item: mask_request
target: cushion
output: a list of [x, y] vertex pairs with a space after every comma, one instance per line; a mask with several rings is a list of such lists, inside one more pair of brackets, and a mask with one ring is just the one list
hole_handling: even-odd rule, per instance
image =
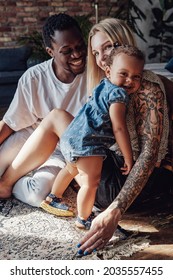
[[31, 54], [32, 50], [30, 46], [20, 46], [22, 47], [12, 48], [0, 48], [0, 71], [9, 71], [22, 70], [26, 70], [27, 68], [27, 61]]
[[19, 79], [25, 71], [26, 70], [21, 70], [17, 71], [13, 71], [7, 72], [9, 71], [0, 72], [0, 85], [4, 84], [8, 84], [17, 83]]
[[165, 69], [166, 64], [165, 62], [163, 63], [153, 63], [145, 64], [145, 69], [148, 70], [152, 71], [157, 74], [164, 76], [169, 79], [171, 79], [169, 80], [173, 79], [173, 72], [172, 74], [169, 70]]
[[166, 65], [165, 68], [166, 69], [171, 72], [173, 73], [173, 58], [171, 58]]

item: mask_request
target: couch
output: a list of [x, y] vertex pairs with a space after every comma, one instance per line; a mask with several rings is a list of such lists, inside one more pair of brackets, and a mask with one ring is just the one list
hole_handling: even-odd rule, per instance
[[170, 70], [170, 66], [169, 68], [167, 67], [168, 63], [148, 63], [150, 64], [145, 64], [145, 69], [150, 70], [156, 73], [156, 74], [160, 74], [160, 75], [164, 76], [173, 81], [173, 71]]
[[27, 61], [30, 56], [32, 52], [32, 48], [29, 46], [19, 46], [21, 47], [11, 48], [0, 48], [0, 108], [4, 107], [8, 107], [14, 95], [17, 85], [18, 81], [22, 74], [26, 71], [27, 67]]

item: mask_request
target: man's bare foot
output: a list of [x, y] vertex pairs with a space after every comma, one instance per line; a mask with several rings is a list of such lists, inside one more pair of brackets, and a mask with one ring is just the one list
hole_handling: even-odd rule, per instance
[[12, 187], [10, 186], [5, 185], [0, 179], [0, 198], [3, 199], [10, 198], [12, 194]]

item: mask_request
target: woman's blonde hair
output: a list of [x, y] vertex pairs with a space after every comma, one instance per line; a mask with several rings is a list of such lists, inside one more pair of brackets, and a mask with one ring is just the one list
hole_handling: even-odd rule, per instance
[[106, 18], [93, 26], [90, 31], [89, 33], [88, 42], [88, 54], [87, 73], [87, 77], [88, 93], [90, 96], [93, 89], [100, 81], [105, 75], [104, 71], [97, 66], [95, 57], [94, 57], [92, 53], [91, 42], [92, 37], [99, 31], [105, 33], [112, 44], [117, 42], [121, 45], [127, 45], [136, 46], [136, 42], [132, 31], [126, 23], [122, 20], [114, 18]]

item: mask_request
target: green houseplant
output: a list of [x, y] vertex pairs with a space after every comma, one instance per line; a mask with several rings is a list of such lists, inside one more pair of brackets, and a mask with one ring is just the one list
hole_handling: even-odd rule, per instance
[[152, 9], [153, 17], [153, 27], [150, 32], [150, 36], [157, 39], [157, 44], [148, 46], [152, 49], [152, 53], [149, 56], [150, 60], [152, 58], [158, 57], [160, 62], [163, 62], [168, 60], [172, 57], [173, 41], [173, 0], [160, 0], [160, 8], [154, 8]]
[[[148, 4], [150, 5], [153, 16], [153, 21], [150, 32], [149, 31], [149, 36], [157, 40], [156, 44], [148, 45], [152, 52], [148, 56], [149, 59], [157, 58], [157, 61], [163, 62], [168, 60], [172, 57], [173, 51], [173, 10], [173, 0], [158, 0], [160, 1], [147, 0]], [[116, 14], [113, 16], [125, 20], [136, 34], [141, 39], [146, 43], [148, 43], [145, 37], [145, 34], [140, 29], [138, 25], [139, 20], [143, 21], [147, 20], [147, 17], [142, 10], [136, 5], [137, 1], [129, 0], [126, 4], [121, 1], [117, 2], [119, 7]], [[157, 4], [157, 8], [156, 5], [154, 5]]]
[[[138, 1], [129, 0], [127, 1], [117, 1], [117, 10], [113, 15], [113, 17], [122, 19], [123, 20], [127, 22], [127, 23], [138, 37], [139, 37], [145, 42], [147, 42], [145, 38], [143, 33], [138, 26], [138, 21], [144, 21], [146, 20], [146, 16], [143, 11], [138, 7], [140, 6], [135, 3]], [[108, 16], [110, 16], [112, 8], [113, 8], [113, 3], [109, 8], [107, 15]], [[152, 4], [152, 0], [148, 0], [148, 3]]]
[[89, 14], [85, 15], [80, 15], [80, 16], [78, 15], [74, 16], [74, 17], [78, 23], [82, 31], [85, 42], [87, 44], [88, 39], [88, 35], [90, 30], [92, 26], [92, 22], [90, 20], [91, 15]]
[[29, 67], [36, 64], [44, 61], [50, 58], [50, 57], [47, 53], [44, 47], [44, 45], [41, 32], [39, 32], [35, 30], [35, 31], [32, 32], [26, 35], [19, 37], [18, 40], [19, 44], [24, 45], [24, 44], [29, 45], [32, 47], [32, 54], [28, 60], [28, 65]]

